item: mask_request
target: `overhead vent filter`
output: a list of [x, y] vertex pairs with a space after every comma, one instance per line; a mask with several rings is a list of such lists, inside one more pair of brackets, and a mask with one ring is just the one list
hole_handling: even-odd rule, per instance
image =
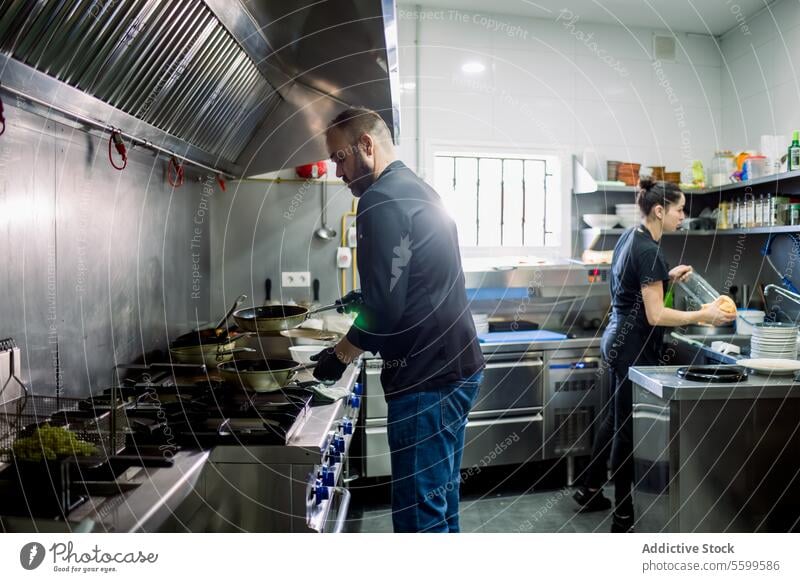
[[223, 160], [235, 161], [270, 109], [280, 98], [249, 57], [201, 0], [126, 0], [121, 2], [88, 0], [41, 1], [13, 0], [0, 3], [0, 48], [15, 59], [95, 97]]

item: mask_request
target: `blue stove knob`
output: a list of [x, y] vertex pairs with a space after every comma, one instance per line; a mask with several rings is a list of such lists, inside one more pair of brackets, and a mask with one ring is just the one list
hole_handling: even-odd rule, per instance
[[324, 485], [318, 479], [315, 484], [315, 504], [318, 505], [324, 500], [328, 500], [330, 496], [328, 487]]
[[335, 444], [331, 443], [331, 444], [328, 450], [328, 461], [331, 468], [340, 461], [340, 455], [338, 450]]
[[353, 392], [354, 394], [359, 396], [363, 395], [363, 384], [360, 382], [356, 382], [353, 388]]
[[335, 470], [330, 469], [326, 472], [322, 481], [322, 484], [327, 487], [334, 487], [336, 484], [336, 475]]
[[360, 404], [360, 397], [354, 394], [352, 395], [351, 395], [349, 400], [349, 404], [351, 408], [355, 409], [359, 408]]

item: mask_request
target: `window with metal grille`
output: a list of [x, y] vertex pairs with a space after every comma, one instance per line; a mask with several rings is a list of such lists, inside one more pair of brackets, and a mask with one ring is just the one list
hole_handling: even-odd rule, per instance
[[519, 156], [484, 154], [438, 153], [434, 156], [434, 175], [436, 188], [457, 224], [460, 246], [465, 247], [558, 247], [561, 243], [558, 226], [561, 219], [561, 200], [552, 184], [559, 166], [554, 156]]

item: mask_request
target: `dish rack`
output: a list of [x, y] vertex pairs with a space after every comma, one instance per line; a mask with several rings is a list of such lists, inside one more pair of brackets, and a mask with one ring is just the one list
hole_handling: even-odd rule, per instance
[[[123, 404], [95, 406], [91, 399], [33, 394], [18, 375], [15, 355], [18, 351], [14, 339], [0, 339], [0, 354], [9, 352], [9, 365], [2, 375], [7, 377], [0, 388], [0, 462], [14, 462], [13, 444], [20, 438], [32, 436], [38, 427], [46, 423], [69, 430], [80, 440], [92, 443], [97, 449], [98, 456], [116, 455], [125, 445], [125, 417]], [[10, 393], [14, 396], [7, 401], [3, 395]]]

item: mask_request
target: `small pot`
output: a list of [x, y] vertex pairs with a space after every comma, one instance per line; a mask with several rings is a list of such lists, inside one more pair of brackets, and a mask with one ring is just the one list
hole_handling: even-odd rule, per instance
[[279, 390], [288, 384], [302, 367], [296, 361], [280, 359], [265, 359], [260, 360], [236, 360], [218, 365], [217, 369], [224, 382], [239, 383], [245, 388], [257, 392], [269, 392]]

